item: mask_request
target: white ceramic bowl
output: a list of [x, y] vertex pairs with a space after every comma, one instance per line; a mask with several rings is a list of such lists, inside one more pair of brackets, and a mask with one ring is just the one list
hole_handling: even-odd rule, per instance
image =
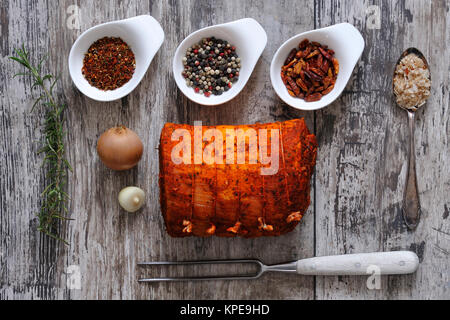
[[[267, 43], [267, 34], [259, 23], [255, 20], [250, 18], [243, 19], [223, 24], [207, 27], [199, 30], [191, 34], [181, 42], [176, 51], [173, 62], [173, 74], [178, 87], [183, 93], [188, 98], [192, 101], [204, 105], [217, 105], [222, 104], [234, 98], [245, 86], [255, 66]], [[232, 45], [236, 47], [236, 52], [241, 60], [242, 67], [240, 68], [238, 81], [233, 83], [232, 88], [221, 95], [211, 95], [207, 97], [201, 94], [195, 93], [193, 88], [186, 85], [186, 79], [181, 75], [184, 68], [182, 61], [188, 47], [198, 43], [204, 38], [213, 36], [227, 41]]]
[[[363, 38], [358, 30], [353, 25], [346, 23], [342, 23], [327, 27], [299, 34], [291, 38], [282, 44], [275, 54], [272, 60], [270, 70], [270, 74], [272, 85], [279, 97], [287, 104], [295, 108], [303, 110], [315, 110], [320, 109], [328, 105], [338, 98], [344, 89], [348, 82], [355, 66], [359, 59], [364, 49], [365, 44]], [[281, 69], [290, 51], [297, 46], [304, 38], [326, 45], [331, 49], [335, 51], [335, 56], [339, 63], [339, 71], [335, 86], [331, 92], [321, 98], [321, 100], [313, 102], [307, 102], [302, 99], [290, 96], [280, 76]]]
[[[69, 56], [69, 71], [72, 79], [77, 88], [85, 95], [95, 100], [102, 101], [110, 101], [122, 98], [130, 93], [137, 86], [144, 76], [153, 58], [164, 41], [164, 33], [159, 23], [152, 17], [148, 15], [142, 15], [133, 18], [105, 23], [93, 27], [81, 34], [72, 46]], [[114, 90], [104, 91], [90, 85], [84, 77], [82, 73], [83, 59], [90, 46], [97, 40], [104, 37], [119, 37], [129, 45], [135, 56], [136, 64], [135, 72], [130, 80], [121, 87]]]

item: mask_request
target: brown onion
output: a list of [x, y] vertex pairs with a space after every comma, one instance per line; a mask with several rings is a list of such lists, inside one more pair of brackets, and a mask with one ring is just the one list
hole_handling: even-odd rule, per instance
[[143, 151], [143, 146], [142, 142], [135, 132], [123, 126], [119, 126], [110, 129], [105, 132], [99, 137], [97, 145], [97, 152], [102, 162], [109, 168], [115, 170], [126, 170], [135, 166], [141, 158]]

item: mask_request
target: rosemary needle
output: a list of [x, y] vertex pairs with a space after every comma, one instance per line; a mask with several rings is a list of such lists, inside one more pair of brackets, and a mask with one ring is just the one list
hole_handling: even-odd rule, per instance
[[31, 111], [40, 103], [45, 107], [46, 117], [44, 124], [44, 131], [45, 139], [39, 153], [44, 153], [43, 165], [46, 170], [46, 186], [41, 195], [42, 198], [41, 209], [38, 215], [39, 223], [38, 230], [50, 237], [68, 244], [67, 241], [60, 237], [57, 231], [60, 225], [59, 221], [72, 220], [66, 217], [68, 212], [67, 203], [69, 199], [68, 195], [65, 191], [67, 182], [67, 176], [68, 170], [72, 170], [70, 165], [65, 156], [65, 147], [64, 143], [65, 131], [63, 130], [65, 105], [57, 103], [53, 94], [53, 90], [59, 78], [49, 74], [42, 75], [41, 70], [42, 64], [47, 58], [47, 56], [41, 59], [37, 67], [32, 66], [29, 59], [28, 53], [22, 45], [22, 49], [15, 49], [16, 56], [8, 57], [26, 67], [26, 72], [18, 73], [13, 77], [24, 76], [31, 77], [34, 82], [31, 88], [38, 87], [41, 89], [41, 94], [35, 101], [32, 107]]

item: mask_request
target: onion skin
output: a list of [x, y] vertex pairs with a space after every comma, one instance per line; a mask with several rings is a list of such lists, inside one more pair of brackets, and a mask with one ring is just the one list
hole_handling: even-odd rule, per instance
[[97, 144], [97, 152], [102, 162], [110, 169], [120, 171], [129, 169], [137, 165], [137, 164], [141, 158], [143, 151], [143, 146], [142, 142], [135, 132], [123, 126], [110, 128], [99, 137]]

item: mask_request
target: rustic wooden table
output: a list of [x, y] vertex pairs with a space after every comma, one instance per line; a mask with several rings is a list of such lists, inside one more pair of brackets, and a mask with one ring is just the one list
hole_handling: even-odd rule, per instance
[[[449, 56], [449, 2], [444, 0], [428, 1], [238, 1], [81, 1], [2, 0], [0, 7], [1, 32], [0, 95], [0, 299], [7, 299], [285, 299], [347, 299], [450, 298], [450, 191]], [[303, 116], [319, 141], [318, 159], [312, 186], [312, 203], [303, 223], [292, 233], [277, 238], [241, 239], [172, 239], [165, 232], [159, 206], [157, 145], [161, 128], [166, 121], [192, 124], [194, 120], [202, 120], [204, 124], [241, 124], [287, 120]], [[138, 260], [156, 260], [257, 257], [269, 264], [314, 256], [399, 249], [414, 250], [422, 263], [414, 275], [382, 277], [380, 290], [369, 290], [366, 285], [367, 277], [313, 277], [270, 273], [257, 281], [140, 284], [135, 280], [151, 271], [136, 268]], [[187, 100], [177, 88], [172, 75], [172, 57], [177, 46], [186, 36], [198, 28], [250, 16], [259, 21], [268, 34], [268, 44], [248, 84], [236, 99], [220, 107], [202, 107]], [[365, 36], [366, 48], [342, 97], [326, 108], [315, 112], [298, 111], [281, 102], [270, 85], [269, 66], [273, 55], [282, 42], [298, 33], [340, 22], [351, 22]], [[167, 37], [141, 84], [128, 96], [116, 102], [100, 103], [85, 97], [76, 89], [68, 74], [67, 58], [73, 42], [85, 30], [96, 24], [148, 13], [161, 23]], [[48, 70], [62, 73], [62, 80], [57, 89], [59, 99], [67, 103], [67, 151], [73, 168], [69, 184], [71, 220], [64, 233], [71, 245], [65, 246], [50, 240], [36, 231], [40, 199], [45, 183], [40, 165], [42, 157], [37, 154], [44, 111], [29, 112], [36, 92], [30, 90], [30, 81], [11, 77], [21, 68], [7, 58], [23, 42], [35, 58], [49, 52]], [[394, 64], [402, 51], [411, 45], [421, 49], [430, 63], [433, 83], [432, 95], [425, 107], [418, 111], [415, 136], [419, 190], [424, 215], [416, 231], [408, 232], [402, 220], [401, 203], [406, 172], [407, 114], [393, 104], [391, 85]], [[95, 150], [97, 139], [103, 131], [117, 124], [123, 124], [138, 132], [145, 144], [145, 153], [137, 168], [126, 172], [111, 172], [100, 163]], [[119, 190], [126, 185], [138, 185], [147, 191], [147, 206], [137, 214], [127, 214], [120, 209], [116, 198]]]

